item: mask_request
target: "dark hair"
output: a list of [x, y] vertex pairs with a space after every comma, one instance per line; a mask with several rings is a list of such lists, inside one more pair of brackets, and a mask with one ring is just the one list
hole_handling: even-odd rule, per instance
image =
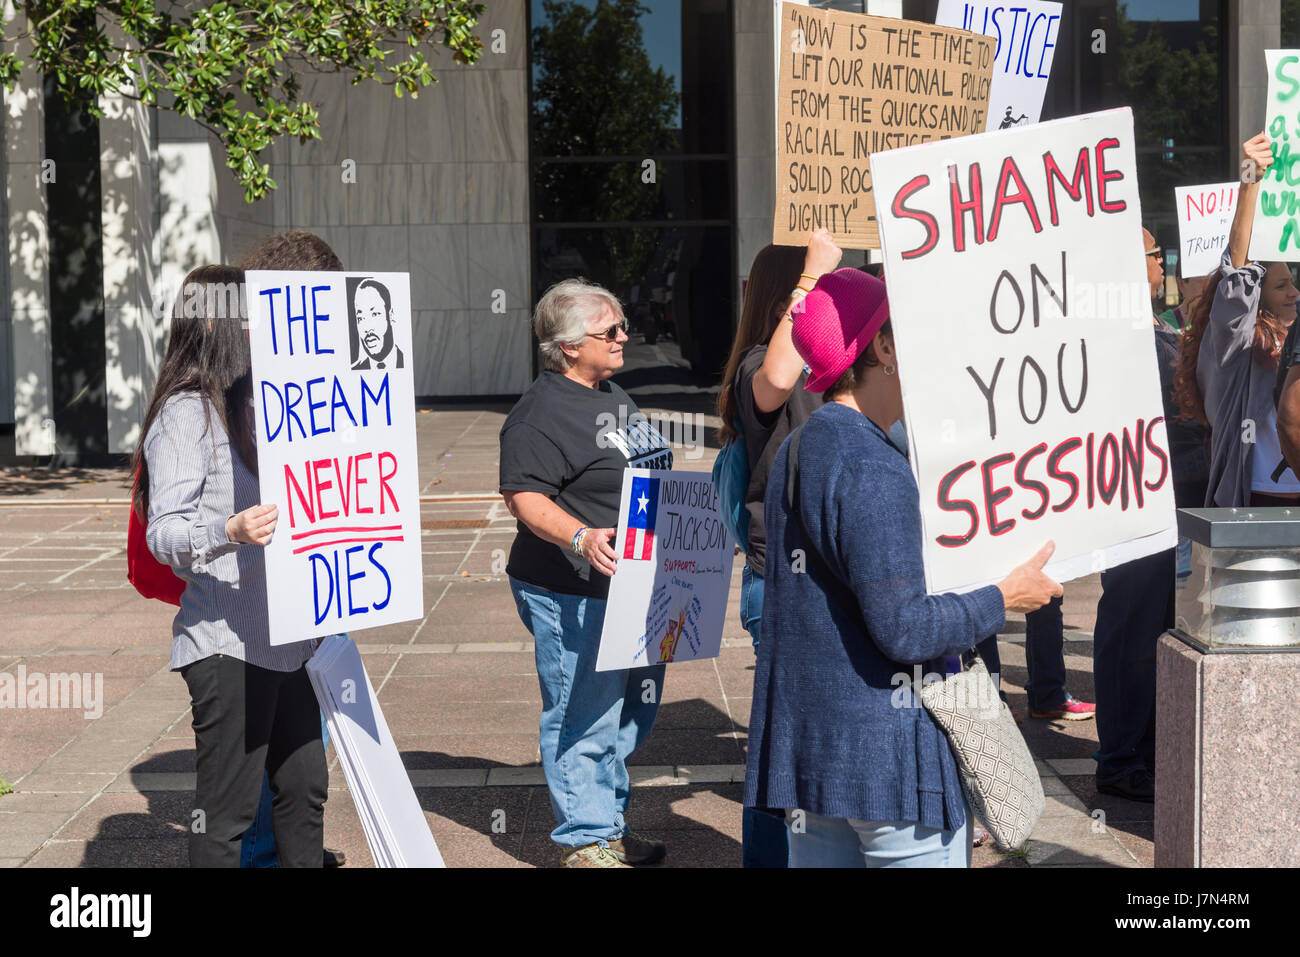
[[[1200, 295], [1189, 300], [1183, 311], [1188, 321], [1181, 339], [1178, 357], [1176, 361], [1173, 392], [1183, 418], [1209, 425], [1196, 375], [1199, 353], [1220, 282], [1224, 277], [1223, 269], [1219, 268], [1211, 274]], [[1263, 369], [1275, 372], [1279, 363], [1282, 349], [1289, 327], [1268, 311], [1259, 308], [1256, 315], [1252, 346], [1252, 359]], [[1260, 262], [1266, 272], [1274, 263]]]
[[376, 280], [371, 278], [367, 278], [360, 282], [353, 291], [353, 301], [355, 305], [355, 300], [360, 291], [367, 288], [371, 288], [375, 289], [383, 300], [386, 312], [391, 313], [392, 310], [390, 294], [387, 288]]
[[322, 238], [306, 230], [292, 230], [271, 235], [263, 240], [238, 264], [243, 270], [282, 270], [343, 271], [343, 265], [333, 250]]
[[[257, 462], [251, 401], [252, 394], [249, 344], [241, 317], [211, 306], [232, 283], [242, 289], [244, 270], [226, 265], [207, 265], [196, 268], [186, 278], [174, 305], [166, 351], [131, 462], [137, 474], [132, 506], [141, 519], [147, 520], [149, 500], [149, 473], [144, 453], [145, 439], [167, 400], [178, 393], [192, 392], [201, 396], [208, 421], [214, 412], [228, 435], [232, 449], [255, 475]], [[184, 436], [187, 443], [201, 437]]]
[[[855, 390], [864, 378], [867, 370], [881, 364], [875, 354], [872, 343], [868, 342], [866, 346], [850, 366], [823, 394], [823, 402], [832, 401], [835, 397]], [[887, 319], [878, 332], [892, 337], [891, 321]]]
[[768, 342], [789, 305], [791, 292], [798, 283], [805, 260], [806, 247], [769, 244], [756, 255], [747, 280], [739, 324], [730, 354], [723, 373], [717, 408], [721, 423], [719, 438], [724, 442], [735, 436], [736, 405], [734, 387], [739, 364], [745, 353], [758, 344]]

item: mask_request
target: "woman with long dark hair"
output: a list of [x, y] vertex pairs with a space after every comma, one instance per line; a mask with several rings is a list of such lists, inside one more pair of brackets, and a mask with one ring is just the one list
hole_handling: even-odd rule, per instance
[[1291, 473], [1272, 480], [1272, 472], [1281, 459], [1273, 391], [1282, 346], [1295, 317], [1299, 294], [1286, 263], [1251, 263], [1247, 258], [1260, 179], [1273, 161], [1268, 137], [1263, 132], [1243, 144], [1243, 177], [1226, 253], [1219, 270], [1211, 276], [1205, 293], [1190, 304], [1190, 323], [1181, 345], [1173, 386], [1183, 415], [1211, 427], [1211, 459], [1205, 506], [1294, 505], [1300, 498], [1300, 481]]
[[304, 667], [314, 648], [311, 641], [270, 646], [264, 561], [261, 549], [274, 533], [278, 509], [260, 503], [251, 391], [250, 355], [242, 307], [243, 271], [233, 267], [209, 265], [188, 274], [174, 308], [168, 345], [134, 457], [138, 475], [133, 507], [145, 522], [148, 550], [187, 583], [173, 625], [171, 669], [181, 673], [191, 694], [196, 748], [196, 811], [190, 834], [190, 865], [238, 867], [242, 836], [255, 817], [264, 768], [270, 778], [280, 867], [321, 867], [323, 854], [323, 806], [328, 791], [318, 706]]
[[[747, 281], [737, 335], [723, 375], [718, 404], [723, 442], [738, 434], [744, 436], [750, 475], [745, 501], [749, 517], [749, 547], [742, 572], [741, 621], [757, 647], [760, 641], [766, 549], [764, 498], [776, 451], [789, 433], [803, 423], [821, 403], [819, 399], [802, 388], [806, 378], [805, 364], [791, 343], [792, 313], [822, 274], [836, 267], [842, 254], [824, 228], [812, 234], [807, 247], [768, 245], [756, 255]], [[787, 851], [783, 820], [745, 807], [742, 843], [745, 867], [786, 867]]]

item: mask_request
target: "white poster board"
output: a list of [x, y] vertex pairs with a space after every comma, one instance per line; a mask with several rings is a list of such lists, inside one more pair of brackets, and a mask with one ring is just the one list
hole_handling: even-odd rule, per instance
[[246, 276], [261, 502], [279, 506], [276, 530], [265, 550], [270, 640], [275, 645], [423, 617], [423, 584], [411, 337], [409, 277], [406, 273], [282, 272], [249, 271]]
[[596, 668], [601, 671], [625, 669], [667, 662], [711, 658], [719, 655], [731, 579], [734, 542], [723, 524], [717, 494], [709, 473], [680, 471], [626, 469], [624, 475], [616, 548], [618, 567], [611, 581]]
[[326, 720], [376, 867], [441, 867], [445, 865], [416, 796], [355, 644], [343, 635], [328, 636], [305, 667]]
[[1059, 32], [1062, 4], [1043, 0], [1025, 0], [1012, 4], [965, 2], [961, 0], [940, 0], [935, 20], [936, 25], [955, 27], [998, 38], [987, 120], [988, 131], [1039, 123]]
[[1218, 268], [1227, 244], [1228, 235], [1236, 208], [1238, 183], [1223, 183], [1175, 188], [1180, 244], [1179, 274], [1185, 279], [1207, 276]]
[[1268, 80], [1264, 131], [1269, 135], [1274, 159], [1260, 183], [1248, 258], [1257, 261], [1300, 261], [1300, 172], [1294, 168], [1300, 161], [1300, 82], [1300, 50], [1266, 50], [1265, 57]]
[[1173, 546], [1176, 541], [1172, 483], [1144, 254], [1131, 112], [1126, 108], [873, 155], [887, 285], [912, 463], [920, 493], [928, 592], [965, 591], [1000, 580], [1052, 538], [1057, 550], [1046, 572], [1062, 582]]

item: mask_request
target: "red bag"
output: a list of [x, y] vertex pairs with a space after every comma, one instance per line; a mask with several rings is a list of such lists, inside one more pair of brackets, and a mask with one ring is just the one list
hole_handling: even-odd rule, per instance
[[[179, 606], [181, 595], [187, 583], [177, 576], [170, 567], [159, 562], [149, 550], [146, 543], [146, 523], [141, 520], [132, 506], [129, 519], [127, 554], [128, 570], [128, 580], [143, 597], [156, 599]], [[134, 502], [134, 482], [131, 502]]]

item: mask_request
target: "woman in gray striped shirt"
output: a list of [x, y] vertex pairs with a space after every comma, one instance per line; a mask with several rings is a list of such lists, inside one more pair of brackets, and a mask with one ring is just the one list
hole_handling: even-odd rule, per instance
[[173, 625], [172, 669], [180, 672], [191, 692], [197, 763], [196, 811], [190, 837], [191, 866], [238, 866], [242, 835], [255, 818], [264, 768], [274, 791], [273, 816], [280, 866], [321, 867], [323, 850], [323, 806], [328, 790], [317, 702], [304, 667], [315, 645], [310, 641], [270, 646], [263, 547], [275, 532], [276, 506], [260, 504], [252, 414], [249, 347], [242, 317], [243, 271], [229, 266], [203, 266], [189, 273], [175, 307], [166, 352], [135, 456], [139, 475], [134, 506], [147, 523], [146, 540], [150, 551], [187, 583]]

